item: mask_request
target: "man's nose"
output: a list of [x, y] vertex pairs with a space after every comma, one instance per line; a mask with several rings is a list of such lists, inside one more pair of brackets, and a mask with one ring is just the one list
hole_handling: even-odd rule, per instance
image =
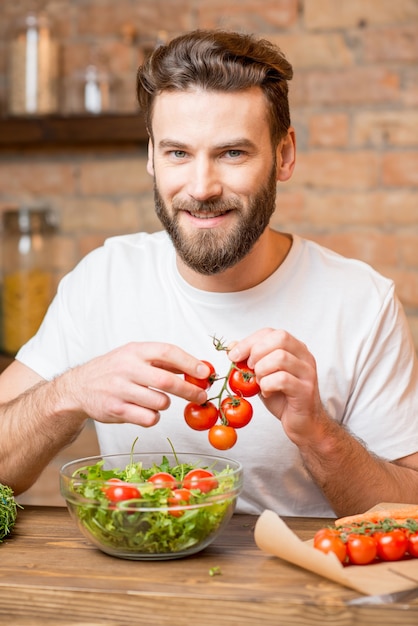
[[210, 161], [206, 159], [196, 159], [193, 164], [190, 174], [190, 179], [188, 183], [188, 194], [197, 201], [201, 202], [222, 196], [222, 186], [216, 166]]

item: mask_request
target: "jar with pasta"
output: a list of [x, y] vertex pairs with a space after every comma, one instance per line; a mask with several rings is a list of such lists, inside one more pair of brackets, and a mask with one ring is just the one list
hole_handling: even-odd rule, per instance
[[50, 303], [53, 293], [53, 236], [56, 231], [53, 213], [47, 209], [20, 208], [4, 211], [2, 215], [3, 226], [2, 235], [2, 269], [3, 281], [1, 297], [2, 351], [13, 356], [20, 347], [36, 333]]

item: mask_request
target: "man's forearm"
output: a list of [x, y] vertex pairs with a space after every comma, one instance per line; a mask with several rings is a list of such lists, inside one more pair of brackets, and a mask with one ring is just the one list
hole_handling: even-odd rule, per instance
[[59, 378], [50, 382], [41, 382], [14, 399], [0, 406], [0, 482], [11, 486], [16, 495], [29, 488], [56, 454], [75, 439], [83, 428], [87, 416], [73, 416], [63, 410], [61, 382]]
[[394, 464], [379, 458], [370, 453], [363, 444], [337, 423], [330, 420], [325, 427], [321, 441], [300, 447], [302, 457], [307, 469], [330, 503], [337, 516], [343, 516], [365, 511], [379, 502], [407, 502], [418, 501], [418, 472], [413, 469]]

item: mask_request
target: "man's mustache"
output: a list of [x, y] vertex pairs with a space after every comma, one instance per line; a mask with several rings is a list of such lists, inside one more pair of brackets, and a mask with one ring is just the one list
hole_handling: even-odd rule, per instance
[[215, 212], [222, 213], [233, 210], [238, 210], [242, 208], [241, 204], [237, 201], [231, 200], [221, 200], [200, 202], [193, 200], [189, 200], [187, 201], [173, 201], [172, 207], [176, 211], [185, 211], [193, 213], [203, 212], [208, 213]]

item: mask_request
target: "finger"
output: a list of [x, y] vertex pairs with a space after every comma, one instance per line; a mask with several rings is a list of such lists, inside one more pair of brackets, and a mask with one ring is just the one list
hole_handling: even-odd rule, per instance
[[232, 342], [228, 347], [228, 356], [232, 362], [237, 362], [242, 361], [248, 359], [254, 346], [264, 339], [264, 337], [273, 331], [273, 329], [262, 329], [253, 333], [245, 338], [241, 340]]
[[290, 333], [281, 329], [264, 328], [259, 330], [242, 340], [236, 343], [229, 353], [229, 358], [235, 362], [246, 359], [248, 360], [248, 365], [254, 368], [256, 363], [265, 356], [277, 349], [281, 349], [286, 350], [300, 357], [306, 350], [306, 346], [293, 337]]
[[208, 376], [210, 372], [208, 366], [201, 361], [175, 345], [167, 343], [143, 343], [137, 345], [138, 355], [141, 359], [145, 360], [156, 367], [175, 373], [186, 373], [199, 378], [204, 378]]
[[160, 419], [160, 413], [134, 404], [125, 403], [123, 411], [118, 412], [118, 414], [111, 414], [107, 411], [103, 417], [95, 417], [94, 420], [104, 423], [112, 423], [114, 424], [129, 423], [147, 428], [149, 428], [157, 424]]

